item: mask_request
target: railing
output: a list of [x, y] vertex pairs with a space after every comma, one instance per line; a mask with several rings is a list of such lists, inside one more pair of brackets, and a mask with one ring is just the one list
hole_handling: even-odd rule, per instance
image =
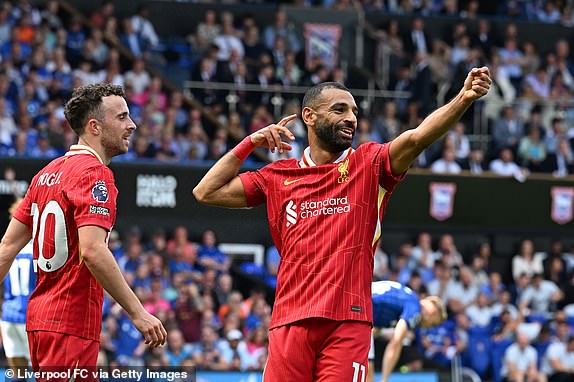
[[[302, 97], [308, 89], [308, 87], [302, 86], [294, 86], [270, 85], [267, 87], [263, 87], [253, 84], [244, 84], [240, 86], [232, 83], [194, 81], [185, 81], [184, 88], [186, 95], [193, 96], [192, 90], [207, 90], [228, 91], [225, 99], [231, 111], [236, 111], [237, 105], [239, 101], [238, 91], [245, 92], [271, 93], [274, 95], [270, 99], [273, 108], [274, 118], [280, 118], [282, 111], [282, 107], [285, 103], [286, 95], [298, 96]], [[407, 99], [411, 96], [410, 92], [399, 92], [377, 89], [373, 80], [369, 80], [369, 85], [367, 89], [350, 89], [351, 93], [356, 97], [361, 99], [358, 105], [368, 115], [373, 103], [376, 99]]]
[[[271, 93], [270, 101], [275, 119], [279, 119], [284, 111], [283, 107], [287, 100], [296, 97], [301, 98], [309, 87], [301, 86], [284, 86], [275, 84], [264, 87], [254, 84], [246, 84], [238, 86], [233, 83], [186, 81], [183, 86], [186, 94], [193, 97], [192, 90], [212, 90], [224, 92], [224, 98], [230, 111], [236, 111], [239, 100], [238, 92], [248, 92]], [[471, 124], [467, 129], [467, 135], [472, 145], [487, 151], [491, 140], [490, 125], [499, 117], [503, 106], [510, 104], [499, 98], [489, 95], [476, 103]], [[530, 101], [521, 99], [517, 99], [511, 103], [514, 107], [516, 116], [525, 124], [530, 120], [530, 109], [535, 104], [541, 106], [543, 126], [550, 127], [551, 119], [556, 116], [565, 119], [565, 127], [574, 125], [574, 99]], [[375, 101], [387, 99], [407, 99], [412, 95], [408, 92], [400, 92], [378, 89], [374, 80], [369, 80], [367, 89], [350, 89], [363, 113], [370, 117]], [[437, 104], [441, 104], [440, 100], [437, 94]], [[493, 89], [492, 94], [497, 90]]]

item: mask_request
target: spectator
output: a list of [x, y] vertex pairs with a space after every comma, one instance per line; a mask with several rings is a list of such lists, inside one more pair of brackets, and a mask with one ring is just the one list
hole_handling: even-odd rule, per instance
[[494, 315], [492, 310], [488, 303], [488, 298], [485, 293], [481, 292], [476, 300], [476, 303], [471, 305], [466, 309], [466, 313], [470, 321], [472, 327], [480, 327], [485, 328], [489, 326]]
[[424, 30], [424, 22], [422, 18], [418, 17], [412, 21], [410, 33], [406, 35], [404, 41], [404, 45], [406, 52], [412, 55], [418, 52], [426, 54], [430, 53], [431, 43], [429, 38]]
[[521, 138], [518, 149], [518, 155], [521, 160], [522, 166], [527, 168], [533, 172], [539, 172], [543, 168], [542, 164], [546, 157], [546, 152], [545, 147], [540, 138], [540, 130], [536, 127], [532, 127], [529, 131], [527, 136]]
[[431, 235], [427, 232], [422, 232], [418, 234], [417, 245], [413, 248], [412, 252], [412, 256], [416, 261], [418, 266], [429, 269], [432, 268], [436, 260], [440, 259], [440, 255], [432, 249], [432, 239]]
[[99, 29], [103, 29], [106, 23], [109, 18], [113, 17], [115, 11], [114, 2], [109, 0], [105, 0], [107, 1], [103, 1], [101, 8], [93, 13], [92, 14], [90, 19], [91, 23], [95, 28]]
[[556, 177], [563, 177], [568, 175], [574, 173], [574, 155], [571, 147], [569, 143], [566, 139], [560, 139], [558, 143], [558, 148], [556, 153], [549, 154], [544, 165], [545, 170], [552, 173]]
[[458, 284], [458, 288], [454, 290], [452, 295], [450, 297], [450, 307], [454, 313], [458, 313], [466, 311], [470, 318], [474, 322], [470, 312], [470, 307], [474, 305], [477, 301], [478, 309], [482, 309], [486, 307], [488, 303], [488, 298], [486, 298], [486, 304], [481, 304], [482, 301], [478, 301], [476, 300], [482, 298], [479, 294], [479, 289], [475, 283], [474, 276], [470, 269], [466, 267], [462, 267], [460, 270], [459, 275], [460, 282]]
[[4, 98], [0, 98], [0, 145], [7, 148], [12, 146], [12, 136], [16, 134], [18, 130], [15, 122], [11, 114], [8, 110], [6, 106], [6, 101]]
[[520, 138], [523, 136], [524, 130], [522, 122], [516, 117], [512, 106], [505, 106], [502, 111], [501, 118], [497, 119], [494, 124], [493, 129], [494, 149], [499, 150], [503, 148], [508, 148], [517, 149]]
[[501, 374], [508, 382], [545, 382], [546, 380], [544, 375], [538, 370], [537, 363], [537, 359], [538, 357], [536, 351], [529, 343], [528, 337], [523, 333], [518, 333], [516, 342], [511, 345], [506, 351], [504, 355], [504, 361]]
[[267, 356], [267, 332], [265, 327], [259, 326], [253, 330], [250, 334], [248, 338], [247, 345], [247, 351], [250, 359], [250, 363], [248, 367], [249, 370], [260, 370], [264, 368]]
[[530, 87], [535, 95], [540, 99], [549, 99], [551, 92], [551, 85], [550, 78], [545, 67], [538, 67], [534, 72], [527, 75], [525, 79], [525, 83]]
[[522, 67], [521, 66], [523, 61], [524, 55], [519, 49], [515, 38], [507, 38], [504, 43], [504, 47], [499, 50], [499, 54], [501, 59], [501, 63], [503, 68], [508, 75], [515, 89], [519, 89], [520, 88], [519, 84], [522, 79], [523, 75]]
[[132, 69], [125, 74], [125, 80], [126, 84], [131, 86], [133, 91], [136, 96], [142, 95], [151, 83], [151, 78], [149, 74], [145, 68], [145, 64], [144, 60], [140, 58], [136, 58], [133, 63]]
[[463, 122], [458, 122], [450, 132], [448, 133], [447, 138], [448, 140], [452, 141], [454, 147], [456, 160], [459, 161], [463, 161], [467, 159], [469, 155], [470, 151], [470, 143], [468, 138], [465, 134], [465, 126]]
[[204, 20], [198, 24], [197, 29], [195, 36], [195, 44], [196, 48], [200, 51], [205, 51], [213, 43], [215, 39], [221, 32], [221, 28], [216, 22], [216, 15], [215, 11], [211, 10], [207, 10], [204, 16]]
[[245, 53], [243, 45], [237, 35], [237, 33], [233, 24], [233, 15], [225, 11], [222, 15], [222, 32], [212, 41], [217, 45], [219, 49], [217, 56], [217, 60], [224, 61], [229, 60], [233, 51], [235, 51], [240, 60], [244, 57]]
[[536, 15], [539, 21], [547, 23], [555, 23], [559, 21], [561, 17], [560, 12], [553, 0], [548, 0], [544, 2], [543, 7], [537, 10]]
[[497, 175], [504, 176], [513, 176], [518, 180], [522, 182], [526, 179], [528, 172], [517, 165], [513, 160], [513, 155], [511, 150], [507, 148], [503, 148], [500, 152], [498, 159], [493, 160], [490, 164], [490, 171]]
[[442, 234], [439, 240], [438, 249], [438, 253], [442, 262], [446, 265], [451, 268], [455, 267], [459, 267], [463, 265], [462, 257], [457, 248], [456, 247], [453, 236], [450, 234]]
[[158, 47], [160, 43], [159, 37], [156, 32], [154, 27], [149, 18], [149, 10], [145, 4], [140, 4], [138, 7], [137, 13], [131, 17], [131, 21], [134, 32], [140, 36], [144, 44], [144, 47], [148, 49], [154, 49]]
[[546, 352], [543, 363], [542, 370], [549, 378], [549, 382], [566, 382], [574, 379], [574, 336], [570, 336], [566, 342], [556, 342], [550, 345]]
[[219, 272], [227, 272], [231, 263], [231, 259], [217, 248], [217, 239], [213, 230], [208, 230], [202, 233], [202, 243], [199, 247], [198, 252], [198, 262], [204, 269], [207, 268], [215, 269]]
[[[197, 285], [192, 283], [187, 285], [182, 285], [179, 289], [178, 297], [175, 303], [175, 319], [186, 343], [193, 343], [200, 340], [201, 332], [201, 325], [205, 324], [209, 325], [209, 323], [202, 320], [203, 314], [206, 310]], [[173, 274], [175, 286], [175, 278], [178, 277], [178, 273]], [[183, 274], [181, 279], [184, 279]]]
[[140, 35], [134, 30], [133, 24], [131, 19], [127, 18], [122, 21], [123, 30], [120, 36], [120, 40], [123, 45], [130, 50], [133, 55], [138, 58], [144, 57], [146, 50], [143, 42]]
[[220, 352], [224, 360], [228, 366], [226, 370], [247, 370], [251, 365], [251, 358], [248, 352], [246, 343], [243, 340], [243, 335], [239, 330], [235, 329], [228, 332], [226, 336], [227, 341], [221, 341], [219, 344]]
[[470, 152], [468, 158], [462, 161], [461, 168], [465, 170], [469, 170], [471, 174], [478, 175], [482, 174], [487, 169], [487, 165], [484, 160], [484, 153], [481, 149], [477, 148], [473, 148]]
[[551, 281], [543, 279], [543, 274], [537, 273], [532, 276], [531, 284], [523, 293], [519, 302], [519, 307], [522, 312], [528, 312], [527, 308], [532, 314], [549, 316], [547, 315], [556, 310], [556, 305], [564, 296], [556, 284]]
[[421, 344], [426, 358], [425, 362], [431, 361], [429, 366], [444, 368], [448, 367], [456, 354], [455, 328], [450, 321], [444, 321], [441, 325], [428, 329], [421, 329], [420, 332]]
[[177, 367], [182, 365], [183, 361], [189, 357], [192, 353], [192, 349], [190, 345], [184, 342], [184, 338], [181, 331], [177, 329], [172, 329], [168, 334], [167, 345], [167, 349], [165, 353], [168, 362], [170, 367]]
[[462, 170], [460, 166], [455, 159], [455, 150], [451, 147], [444, 147], [442, 157], [434, 162], [433, 163], [430, 168], [433, 173], [450, 174], [459, 174]]
[[302, 48], [299, 36], [296, 33], [293, 25], [288, 23], [286, 13], [281, 10], [276, 12], [274, 24], [265, 28], [264, 33], [264, 42], [267, 49], [272, 49], [276, 39], [279, 36], [285, 40], [287, 50], [296, 53], [300, 52]]
[[205, 325], [202, 329], [202, 334], [201, 341], [192, 345], [192, 358], [197, 368], [201, 370], [227, 370], [228, 366], [219, 349], [219, 340], [216, 331], [210, 326]]
[[522, 275], [524, 274], [530, 277], [536, 274], [543, 274], [543, 264], [542, 262], [544, 255], [534, 252], [534, 243], [530, 240], [526, 239], [521, 242], [520, 246], [519, 253], [514, 256], [512, 260], [512, 274], [515, 281]]
[[451, 279], [451, 272], [449, 268], [439, 260], [435, 262], [434, 268], [434, 272], [435, 278], [429, 282], [427, 286], [429, 294], [441, 297], [442, 300], [448, 305], [451, 296], [456, 295], [456, 291], [459, 287], [455, 280]]

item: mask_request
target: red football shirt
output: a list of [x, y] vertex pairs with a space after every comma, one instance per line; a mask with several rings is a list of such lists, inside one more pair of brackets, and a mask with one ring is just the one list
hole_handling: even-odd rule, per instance
[[272, 315], [271, 328], [312, 317], [322, 317], [334, 320], [356, 320], [372, 322], [371, 287], [374, 251], [381, 234], [381, 220], [392, 192], [397, 184], [405, 175], [393, 176], [390, 166], [388, 144], [367, 143], [362, 145], [356, 150], [348, 149], [334, 163], [316, 166], [311, 159], [307, 147], [301, 160], [282, 160], [268, 165], [257, 171], [240, 174], [249, 205], [254, 206], [266, 202], [270, 230], [281, 257], [278, 273], [276, 295]]
[[68, 334], [99, 341], [102, 317], [103, 289], [83, 262], [79, 252], [78, 227], [93, 225], [110, 231], [115, 221], [117, 191], [111, 170], [103, 164], [97, 153], [87, 146], [73, 145], [65, 156], [53, 160], [34, 177], [24, 199], [14, 217], [31, 228], [33, 233], [33, 251], [35, 266], [37, 273], [37, 284], [30, 298], [27, 316], [27, 331], [50, 331]]

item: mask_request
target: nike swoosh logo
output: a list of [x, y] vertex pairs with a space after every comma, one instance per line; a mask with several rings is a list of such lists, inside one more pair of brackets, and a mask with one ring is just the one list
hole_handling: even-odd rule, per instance
[[299, 181], [303, 179], [304, 178], [297, 178], [299, 179], [295, 179], [291, 180], [287, 179], [284, 181], [284, 185], [287, 186], [294, 183]]

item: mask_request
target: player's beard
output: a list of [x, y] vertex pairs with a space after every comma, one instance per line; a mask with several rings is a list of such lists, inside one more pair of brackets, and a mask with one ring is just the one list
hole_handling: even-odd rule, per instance
[[104, 133], [102, 136], [102, 146], [106, 152], [109, 158], [119, 155], [124, 154], [128, 151], [127, 150], [125, 145], [123, 136], [115, 136], [110, 133]]
[[315, 133], [319, 139], [319, 143], [322, 148], [331, 153], [339, 153], [351, 147], [353, 140], [343, 136], [338, 132], [343, 128], [348, 127], [344, 122], [338, 123], [332, 123], [327, 120], [316, 120]]

